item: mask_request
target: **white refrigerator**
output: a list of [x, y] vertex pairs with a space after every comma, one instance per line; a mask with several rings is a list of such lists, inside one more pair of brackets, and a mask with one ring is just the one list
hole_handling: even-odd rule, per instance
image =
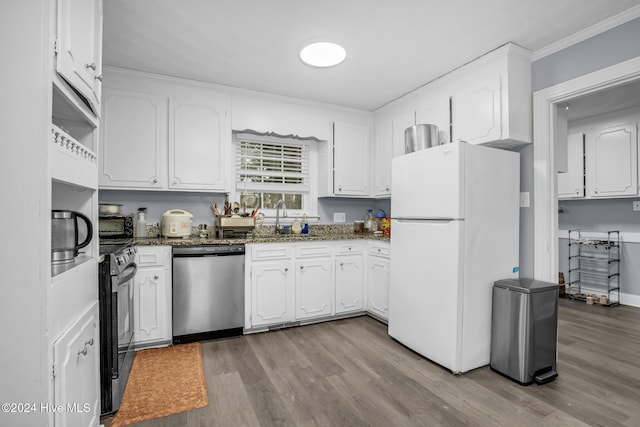
[[459, 142], [455, 142], [396, 157], [392, 160], [391, 243], [389, 306], [389, 334], [398, 341], [425, 357], [457, 374], [489, 364], [490, 360], [492, 289], [495, 280], [518, 277], [519, 251], [519, 153]]

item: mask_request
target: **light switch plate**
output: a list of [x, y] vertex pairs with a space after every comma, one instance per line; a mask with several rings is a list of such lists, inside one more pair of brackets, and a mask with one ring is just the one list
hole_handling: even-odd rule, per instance
[[346, 213], [342, 212], [334, 212], [333, 217], [333, 222], [336, 223], [345, 223], [346, 221]]
[[530, 193], [528, 192], [521, 192], [520, 195], [520, 207], [523, 208], [530, 207]]
[[640, 201], [634, 201], [633, 204], [633, 211], [640, 211]]

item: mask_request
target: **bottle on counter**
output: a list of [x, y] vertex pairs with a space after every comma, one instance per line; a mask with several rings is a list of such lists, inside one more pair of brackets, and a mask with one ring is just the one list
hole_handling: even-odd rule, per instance
[[304, 234], [308, 234], [309, 229], [308, 225], [308, 221], [306, 213], [303, 213], [301, 221], [301, 227], [302, 225], [301, 233]]
[[142, 238], [147, 237], [146, 211], [147, 209], [146, 207], [138, 208], [138, 217], [136, 225], [136, 238]]
[[373, 210], [369, 208], [365, 217], [364, 225], [365, 233], [368, 233], [373, 232]]

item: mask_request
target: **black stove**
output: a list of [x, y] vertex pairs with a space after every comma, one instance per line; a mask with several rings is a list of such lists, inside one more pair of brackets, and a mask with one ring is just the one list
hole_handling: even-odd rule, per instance
[[133, 278], [137, 270], [134, 260], [136, 251], [131, 238], [125, 239], [109, 239], [100, 241], [100, 253], [104, 258], [99, 267], [99, 295], [101, 350], [101, 415], [112, 413], [119, 409], [133, 359], [133, 319], [134, 315], [133, 292]]

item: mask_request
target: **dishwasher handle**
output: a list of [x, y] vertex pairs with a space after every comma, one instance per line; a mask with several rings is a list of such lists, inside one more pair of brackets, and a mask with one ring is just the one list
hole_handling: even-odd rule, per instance
[[233, 245], [208, 245], [196, 246], [174, 247], [173, 250], [173, 258], [182, 257], [196, 257], [219, 256], [229, 256], [244, 255], [245, 251], [244, 245], [237, 244]]

